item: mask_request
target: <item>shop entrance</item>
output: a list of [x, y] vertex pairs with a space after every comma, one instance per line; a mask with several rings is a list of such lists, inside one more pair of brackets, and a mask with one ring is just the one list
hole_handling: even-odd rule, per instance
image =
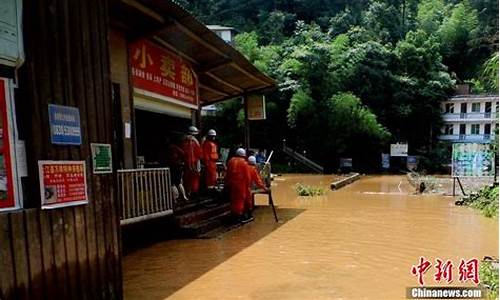
[[181, 138], [185, 133], [187, 129], [191, 124], [191, 120], [187, 118], [177, 117], [169, 115], [147, 111], [139, 109], [135, 109], [136, 133], [137, 157], [137, 166], [148, 168], [166, 167], [166, 155], [168, 142], [179, 143]]

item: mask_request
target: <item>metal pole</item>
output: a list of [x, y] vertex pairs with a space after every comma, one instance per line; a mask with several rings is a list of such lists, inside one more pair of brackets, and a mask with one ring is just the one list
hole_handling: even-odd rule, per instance
[[456, 179], [457, 178], [453, 177], [453, 196], [454, 198], [456, 194], [455, 189], [456, 191], [456, 182], [455, 184]]
[[243, 96], [244, 116], [245, 120], [244, 121], [244, 146], [246, 150], [250, 149], [250, 123], [248, 119], [248, 98], [246, 94], [244, 95]]

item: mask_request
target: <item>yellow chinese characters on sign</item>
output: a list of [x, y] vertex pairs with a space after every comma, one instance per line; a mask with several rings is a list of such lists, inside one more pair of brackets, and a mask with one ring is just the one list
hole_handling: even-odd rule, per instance
[[173, 59], [171, 57], [163, 55], [161, 58], [161, 65], [160, 69], [161, 71], [161, 75], [164, 77], [172, 79], [170, 80], [175, 80], [175, 63]]
[[139, 67], [143, 69], [147, 67], [147, 65], [153, 66], [153, 61], [150, 55], [150, 54], [147, 53], [147, 48], [145, 44], [143, 44], [141, 48], [137, 48], [133, 56], [134, 60], [139, 61]]
[[191, 70], [185, 65], [183, 64], [181, 67], [181, 82], [186, 85], [188, 86], [192, 86], [194, 84], [193, 77]]

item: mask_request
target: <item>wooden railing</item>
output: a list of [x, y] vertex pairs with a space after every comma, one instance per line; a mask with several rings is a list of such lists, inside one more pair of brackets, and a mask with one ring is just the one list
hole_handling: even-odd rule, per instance
[[121, 204], [121, 209], [120, 224], [125, 225], [172, 214], [173, 210], [173, 199], [170, 181], [170, 172], [168, 168], [154, 168], [150, 169], [138, 169], [118, 170], [118, 197]]

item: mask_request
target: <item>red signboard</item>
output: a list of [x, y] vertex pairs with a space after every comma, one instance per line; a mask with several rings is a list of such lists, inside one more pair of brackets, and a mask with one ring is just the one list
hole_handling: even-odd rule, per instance
[[40, 188], [42, 201], [42, 208], [54, 208], [88, 203], [87, 192], [85, 161], [39, 161]]
[[130, 45], [130, 55], [134, 88], [165, 97], [165, 100], [173, 100], [190, 107], [197, 108], [198, 104], [198, 83], [197, 78], [190, 65], [178, 56], [146, 40], [141, 40]]

